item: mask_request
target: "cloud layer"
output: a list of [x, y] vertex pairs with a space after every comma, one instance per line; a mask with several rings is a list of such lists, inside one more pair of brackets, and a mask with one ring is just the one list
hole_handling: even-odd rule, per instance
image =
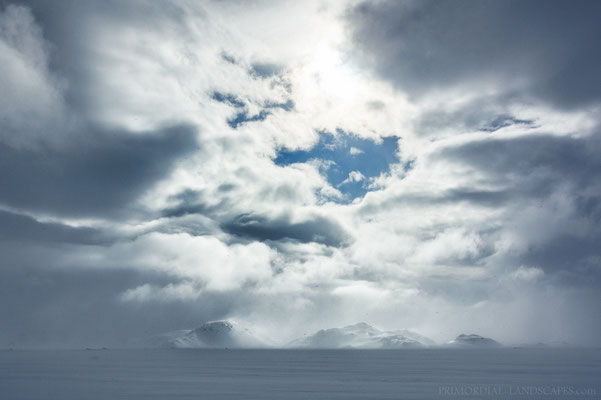
[[365, 321], [389, 329], [406, 327], [443, 342], [467, 330], [508, 343], [560, 340], [599, 346], [601, 259], [601, 180], [598, 70], [601, 58], [596, 42], [601, 9], [593, 0], [574, 3], [530, 1], [522, 2], [450, 2], [410, 1], [238, 3], [79, 1], [68, 6], [39, 1], [0, 5], [0, 91], [5, 94], [0, 101], [0, 255], [0, 347], [123, 345], [133, 338], [195, 326], [212, 319], [232, 318], [254, 325], [259, 332], [282, 342], [310, 330]]

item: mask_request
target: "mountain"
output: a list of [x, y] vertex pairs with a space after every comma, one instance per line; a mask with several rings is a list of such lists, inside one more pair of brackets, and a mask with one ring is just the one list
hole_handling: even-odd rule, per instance
[[268, 342], [258, 338], [248, 329], [241, 326], [231, 321], [213, 321], [206, 323], [195, 329], [170, 332], [154, 336], [144, 341], [143, 346], [150, 347], [189, 348], [260, 348], [269, 347]]
[[420, 348], [435, 345], [433, 341], [425, 337], [410, 331], [405, 330], [383, 331], [373, 327], [365, 323], [359, 323], [347, 326], [340, 328], [334, 328], [321, 330], [311, 335], [295, 340], [288, 345], [288, 347], [299, 348], [327, 348], [331, 349], [346, 348], [380, 349], [409, 348]]
[[464, 348], [490, 348], [501, 347], [502, 345], [498, 342], [490, 338], [483, 337], [475, 334], [461, 334], [456, 338], [448, 342], [447, 346], [453, 347]]

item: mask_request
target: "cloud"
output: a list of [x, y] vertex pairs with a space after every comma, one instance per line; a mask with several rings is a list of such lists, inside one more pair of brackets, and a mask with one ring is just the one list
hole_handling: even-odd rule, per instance
[[[409, 246], [394, 251], [384, 248], [378, 258], [389, 257], [402, 263], [408, 271], [420, 268], [424, 275], [417, 280], [423, 289], [434, 275], [462, 276], [467, 281], [474, 279], [490, 280], [495, 273], [505, 274], [508, 268], [518, 272], [524, 264], [543, 271], [543, 281], [566, 287], [596, 285], [600, 277], [594, 266], [599, 258], [599, 250], [593, 250], [593, 242], [599, 239], [598, 218], [599, 164], [595, 155], [598, 144], [598, 135], [575, 137], [545, 134], [522, 134], [517, 136], [481, 136], [444, 141], [419, 158], [420, 162], [403, 181], [393, 183], [395, 187], [367, 197], [358, 207], [359, 214], [368, 219], [377, 218], [382, 230], [398, 225], [396, 235], [403, 234]], [[369, 230], [372, 242], [382, 240], [380, 233]], [[486, 298], [493, 292], [485, 291], [475, 297]], [[368, 240], [362, 235], [358, 235], [357, 242]]]
[[228, 125], [232, 128], [236, 129], [241, 125], [249, 122], [262, 121], [266, 119], [270, 113], [267, 111], [263, 110], [258, 113], [254, 115], [249, 115], [247, 111], [243, 111], [238, 113], [227, 121]]
[[193, 327], [209, 319], [236, 318], [286, 341], [305, 331], [365, 321], [390, 329], [408, 327], [443, 341], [469, 330], [508, 342], [563, 340], [598, 345], [599, 279], [601, 200], [597, 91], [591, 71], [599, 57], [588, 38], [597, 32], [595, 5], [585, 1], [576, 5], [527, 3], [343, 2], [174, 2], [79, 1], [65, 8], [42, 0], [3, 8], [0, 20], [0, 56], [7, 67], [0, 84], [10, 95], [0, 113], [0, 316], [0, 346], [123, 344], [128, 338]]
[[223, 224], [223, 228], [226, 232], [234, 234], [238, 236], [250, 238], [257, 240], [281, 240], [288, 239], [297, 240], [304, 243], [313, 242], [339, 247], [345, 245], [351, 238], [349, 234], [335, 221], [326, 217], [318, 216], [313, 216], [306, 219], [295, 222], [291, 221], [291, 217], [288, 215], [277, 217], [272, 219], [256, 215], [241, 215], [230, 221]]
[[[4, 257], [0, 270], [0, 315], [4, 327], [0, 335], [0, 340], [5, 347], [57, 347], [126, 346], [135, 338], [148, 336], [178, 327], [194, 327], [201, 321], [223, 318], [236, 308], [235, 294], [202, 292], [191, 302], [174, 301], [124, 302], [121, 296], [130, 289], [147, 285], [154, 287], [179, 287], [179, 281], [165, 274], [129, 269], [101, 268], [97, 269], [81, 268], [66, 268], [58, 262], [57, 254], [50, 253], [40, 254], [40, 259], [28, 265], [23, 263], [24, 257], [13, 258], [15, 247], [13, 243], [11, 249], [1, 245]], [[73, 251], [73, 247], [61, 247], [59, 254]], [[30, 253], [37, 250], [29, 246], [25, 251]], [[244, 296], [241, 292], [236, 298], [242, 300]]]
[[92, 244], [107, 244], [111, 242], [113, 238], [106, 237], [100, 230], [87, 227], [74, 227], [58, 223], [50, 222], [40, 222], [31, 217], [0, 210], [0, 240], [7, 242], [25, 243], [30, 242], [55, 243]]
[[596, 1], [582, 1], [575, 4], [558, 1], [545, 2], [544, 6], [537, 0], [522, 1], [484, 1], [474, 2], [403, 1], [363, 2], [348, 12], [348, 21], [356, 48], [356, 57], [361, 57], [378, 74], [400, 88], [418, 97], [435, 90], [459, 88], [473, 91], [494, 90], [539, 99], [559, 107], [572, 108], [600, 102], [601, 90], [595, 71], [601, 62], [601, 53], [594, 38], [601, 33], [597, 22], [601, 15], [601, 9]]
[[579, 190], [588, 187], [596, 187], [598, 183], [596, 177], [601, 168], [601, 163], [595, 155], [601, 144], [598, 135], [583, 138], [548, 135], [528, 135], [516, 138], [495, 138], [487, 140], [478, 140], [446, 148], [439, 154], [442, 158], [469, 165], [498, 179], [502, 179], [523, 190], [535, 190], [541, 195], [550, 191], [561, 182], [575, 185]]
[[544, 272], [539, 268], [529, 268], [521, 266], [511, 274], [511, 277], [517, 280], [521, 280], [528, 281], [536, 280], [543, 276]]
[[0, 141], [16, 147], [30, 147], [46, 143], [54, 143], [58, 138], [47, 131], [53, 131], [64, 123], [65, 114], [60, 81], [49, 70], [47, 65], [50, 47], [43, 38], [41, 29], [37, 26], [29, 9], [21, 6], [9, 5], [0, 10], [0, 63], [3, 67], [3, 72], [0, 77], [0, 90], [3, 94], [0, 99]]
[[283, 67], [279, 65], [271, 63], [253, 63], [251, 66], [251, 74], [257, 77], [262, 78], [267, 78], [272, 77], [276, 75], [281, 74]]
[[137, 303], [152, 302], [187, 301], [194, 301], [200, 296], [200, 289], [189, 283], [173, 284], [171, 283], [163, 287], [159, 287], [148, 284], [146, 284], [126, 290], [121, 296], [122, 301], [127, 302], [139, 302]]
[[84, 130], [86, 136], [71, 143], [68, 147], [55, 149], [49, 148], [41, 150], [19, 149], [0, 144], [0, 184], [4, 189], [0, 195], [0, 201], [14, 207], [76, 216], [115, 213], [130, 205], [147, 189], [159, 180], [167, 176], [176, 160], [196, 149], [195, 130], [188, 126], [177, 126], [143, 134], [133, 134], [123, 131]]
[[357, 171], [351, 171], [346, 179], [339, 184], [339, 186], [341, 186], [348, 183], [353, 183], [360, 182], [366, 179], [365, 178], [365, 177], [361, 172]]
[[363, 151], [362, 150], [355, 147], [351, 147], [349, 150], [349, 152], [351, 155], [355, 155], [363, 153]]

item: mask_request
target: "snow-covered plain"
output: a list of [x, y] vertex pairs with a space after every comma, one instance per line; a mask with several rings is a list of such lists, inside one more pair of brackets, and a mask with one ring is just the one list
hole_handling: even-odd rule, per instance
[[[442, 348], [410, 350], [325, 350], [321, 349], [261, 350], [171, 349], [5, 351], [0, 351], [0, 398], [14, 400], [54, 399], [67, 400], [175, 399], [184, 400], [216, 400], [233, 399], [255, 400], [345, 399], [442, 399], [457, 398], [528, 399], [541, 398], [564, 399], [595, 399], [601, 397], [601, 349], [517, 349], [509, 348], [460, 351]], [[546, 396], [516, 395], [536, 390], [555, 394]], [[575, 396], [573, 390], [585, 394]], [[485, 395], [473, 395], [477, 391]]]

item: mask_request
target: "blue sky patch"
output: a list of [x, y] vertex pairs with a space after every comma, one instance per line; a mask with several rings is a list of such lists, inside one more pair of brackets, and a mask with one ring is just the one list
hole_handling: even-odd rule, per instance
[[227, 104], [234, 107], [239, 108], [245, 107], [245, 103], [233, 94], [220, 92], [216, 91], [212, 91], [211, 98], [216, 101]]
[[304, 163], [314, 159], [324, 161], [320, 171], [327, 179], [329, 183], [347, 196], [348, 201], [364, 195], [368, 190], [369, 179], [378, 176], [383, 172], [388, 172], [390, 164], [400, 162], [397, 156], [398, 144], [398, 137], [386, 137], [379, 143], [339, 130], [334, 134], [323, 131], [319, 133], [319, 140], [314, 147], [308, 150], [291, 151], [284, 149], [279, 150], [274, 161], [276, 165], [284, 166], [296, 163]]

